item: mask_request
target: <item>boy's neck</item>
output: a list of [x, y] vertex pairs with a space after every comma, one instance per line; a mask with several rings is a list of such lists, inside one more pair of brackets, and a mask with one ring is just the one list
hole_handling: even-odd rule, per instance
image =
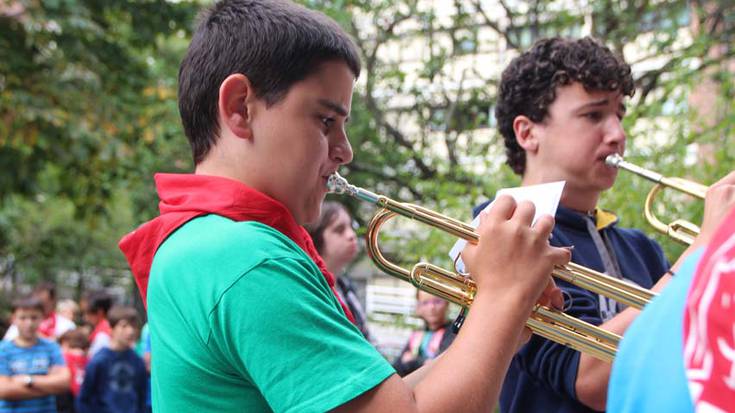
[[128, 344], [118, 342], [114, 340], [111, 340], [108, 346], [109, 349], [116, 352], [122, 352], [130, 349], [131, 348]]
[[567, 208], [577, 211], [577, 212], [589, 214], [593, 212], [596, 208], [599, 197], [599, 192], [592, 194], [585, 194], [581, 195], [577, 194], [570, 194], [565, 190], [562, 194], [560, 204]]
[[[600, 191], [584, 191], [573, 188], [567, 184], [565, 186], [560, 199], [560, 204], [567, 208], [584, 213], [588, 213], [596, 209], [600, 194]], [[524, 174], [522, 181], [522, 186], [536, 185], [551, 182], [533, 174]]]
[[33, 338], [27, 339], [20, 336], [19, 336], [14, 339], [14, 344], [15, 342], [16, 346], [25, 348], [35, 346], [38, 342], [38, 336], [34, 336]]

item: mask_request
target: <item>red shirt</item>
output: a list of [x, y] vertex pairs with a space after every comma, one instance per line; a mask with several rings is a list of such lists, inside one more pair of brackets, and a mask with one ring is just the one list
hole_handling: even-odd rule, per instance
[[85, 353], [80, 350], [75, 351], [65, 351], [63, 355], [71, 374], [70, 390], [75, 397], [79, 395], [80, 387], [84, 378], [84, 373], [88, 359]]

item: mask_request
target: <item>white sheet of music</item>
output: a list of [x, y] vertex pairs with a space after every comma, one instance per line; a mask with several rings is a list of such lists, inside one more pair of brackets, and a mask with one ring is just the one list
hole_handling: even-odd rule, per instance
[[[501, 195], [509, 195], [513, 197], [516, 202], [529, 201], [533, 203], [536, 209], [533, 224], [542, 215], [547, 214], [555, 217], [555, 215], [565, 183], [565, 181], [558, 181], [556, 182], [528, 186], [500, 189], [496, 194], [494, 199]], [[448, 254], [454, 261], [465, 247], [467, 241], [460, 239], [454, 245]], [[457, 269], [461, 271], [465, 271], [461, 258], [457, 260]], [[479, 225], [479, 215], [469, 224], [475, 228]], [[491, 208], [494, 202], [493, 200], [485, 209]]]

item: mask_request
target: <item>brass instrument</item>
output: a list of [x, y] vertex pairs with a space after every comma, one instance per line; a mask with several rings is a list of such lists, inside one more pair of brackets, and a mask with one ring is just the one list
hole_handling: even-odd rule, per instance
[[656, 184], [651, 190], [647, 196], [644, 206], [644, 214], [646, 219], [655, 229], [679, 242], [690, 246], [700, 231], [698, 226], [688, 221], [680, 219], [675, 220], [667, 225], [660, 221], [652, 211], [652, 205], [656, 196], [660, 190], [666, 187], [674, 189], [703, 200], [705, 197], [708, 187], [698, 183], [684, 179], [675, 177], [665, 177], [658, 173], [643, 168], [625, 161], [619, 154], [612, 154], [607, 157], [605, 161], [607, 165], [628, 171], [640, 176], [653, 182]]
[[[479, 237], [474, 228], [462, 222], [413, 204], [399, 202], [352, 185], [336, 173], [329, 177], [327, 185], [331, 193], [345, 194], [376, 205], [380, 208], [368, 225], [367, 236], [367, 250], [370, 257], [380, 269], [390, 275], [412, 283], [415, 287], [457, 304], [466, 309], [472, 304], [477, 290], [475, 282], [470, 278], [457, 272], [452, 272], [428, 263], [418, 263], [410, 271], [385, 259], [378, 245], [379, 228], [388, 220], [398, 215], [413, 219], [463, 239], [476, 245]], [[545, 306], [536, 305], [526, 324], [535, 334], [609, 362], [614, 359], [620, 336]], [[555, 277], [639, 309], [649, 302], [655, 294], [650, 291], [573, 263], [557, 267], [551, 273]]]

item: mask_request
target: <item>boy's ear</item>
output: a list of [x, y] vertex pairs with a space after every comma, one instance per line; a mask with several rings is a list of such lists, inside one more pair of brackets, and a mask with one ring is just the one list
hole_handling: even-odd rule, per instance
[[220, 86], [218, 104], [218, 109], [221, 127], [229, 129], [235, 136], [244, 139], [250, 139], [252, 135], [251, 125], [253, 113], [255, 109], [254, 104], [257, 99], [252, 85], [246, 75], [239, 74], [232, 74], [225, 79]]
[[538, 137], [536, 136], [535, 129], [537, 125], [525, 115], [518, 115], [513, 121], [513, 128], [516, 139], [520, 147], [524, 149], [527, 152], [536, 152], [538, 148]]

